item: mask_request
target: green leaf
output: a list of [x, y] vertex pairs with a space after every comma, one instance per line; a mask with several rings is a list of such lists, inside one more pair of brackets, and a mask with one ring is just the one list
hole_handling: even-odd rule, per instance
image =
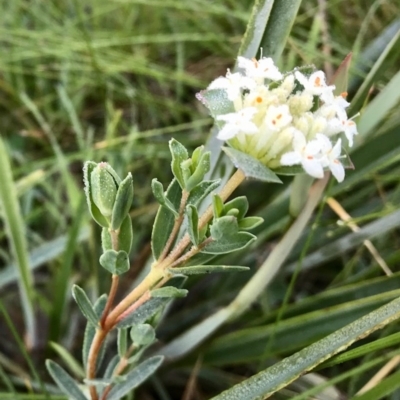
[[102, 254], [99, 260], [102, 267], [109, 271], [111, 273], [115, 275], [120, 275], [128, 271], [130, 267], [129, 259], [128, 254], [124, 251], [107, 250], [106, 252]]
[[217, 194], [215, 194], [212, 199], [213, 205], [213, 212], [214, 218], [218, 218], [223, 215], [224, 207], [223, 201], [222, 201], [221, 197]]
[[153, 194], [157, 201], [160, 205], [164, 205], [165, 203], [164, 189], [162, 183], [157, 180], [157, 178], [154, 178], [151, 183], [151, 186]]
[[[365, 108], [357, 124], [358, 130], [361, 136], [365, 137], [373, 133], [376, 128], [385, 121], [385, 118], [391, 109], [400, 103], [400, 92], [398, 89], [400, 85], [400, 70], [392, 77], [390, 81], [385, 87]], [[399, 31], [399, 42], [400, 40], [400, 29]]]
[[171, 167], [173, 173], [181, 188], [185, 188], [185, 183], [183, 174], [181, 164], [189, 158], [188, 152], [184, 146], [175, 139], [171, 139], [169, 142], [169, 147], [171, 152], [172, 158]]
[[[87, 366], [87, 362], [91, 344], [93, 340], [96, 330], [96, 326], [89, 322], [88, 322], [85, 329], [83, 344], [82, 349], [82, 357], [85, 370]], [[107, 295], [104, 294], [98, 298], [93, 307], [98, 319], [100, 319], [105, 307], [107, 300]], [[105, 343], [104, 343], [100, 352], [97, 363], [97, 369], [100, 365], [105, 351]]]
[[388, 399], [388, 396], [400, 387], [400, 371], [397, 371], [382, 381], [376, 384], [373, 388], [362, 394], [352, 397], [351, 400], [378, 400], [383, 398]]
[[188, 198], [187, 204], [191, 204], [195, 206], [198, 206], [201, 201], [213, 191], [217, 189], [219, 187], [220, 181], [221, 180], [213, 180], [211, 181], [204, 181], [199, 184], [192, 190], [191, 190], [190, 194]]
[[99, 319], [89, 299], [86, 294], [82, 288], [75, 284], [72, 288], [72, 294], [82, 313], [86, 318], [89, 322], [95, 326], [97, 326], [99, 322]]
[[58, 354], [68, 368], [75, 376], [84, 377], [85, 373], [81, 366], [81, 365], [67, 349], [61, 345], [57, 343], [53, 342], [49, 342], [50, 347]]
[[227, 238], [222, 238], [218, 240], [212, 242], [205, 247], [201, 252], [208, 254], [223, 254], [231, 252], [242, 249], [249, 245], [251, 243], [256, 240], [256, 236], [246, 232], [239, 232], [234, 235]]
[[173, 286], [166, 286], [161, 288], [155, 289], [151, 291], [151, 297], [154, 298], [177, 298], [186, 297], [188, 290], [184, 289], [180, 289]]
[[156, 356], [148, 359], [141, 363], [127, 374], [124, 382], [117, 384], [112, 388], [107, 397], [107, 400], [120, 400], [124, 396], [130, 392], [137, 387], [156, 371], [163, 361], [164, 357], [160, 356]]
[[128, 338], [127, 333], [128, 333], [126, 328], [122, 328], [118, 329], [118, 335], [117, 340], [118, 354], [120, 358], [122, 358], [126, 356], [126, 354], [128, 346], [127, 341], [128, 343]]
[[151, 325], [147, 324], [136, 324], [138, 325], [133, 325], [130, 331], [130, 336], [132, 341], [138, 346], [147, 346], [154, 342], [155, 338], [155, 331], [153, 327]]
[[164, 206], [172, 212], [177, 218], [179, 214], [178, 211], [174, 206], [169, 199], [165, 197], [164, 190], [162, 184], [158, 182], [156, 178], [154, 178], [151, 184], [153, 193], [155, 197], [159, 204]]
[[342, 351], [358, 340], [381, 328], [400, 317], [400, 298], [397, 299], [334, 332], [323, 339], [316, 342], [291, 356], [288, 357], [235, 386], [228, 390], [213, 398], [213, 400], [224, 400], [239, 398], [242, 400], [249, 400], [264, 399], [286, 386], [302, 375], [311, 370], [319, 364], [341, 351]]
[[[351, 116], [361, 109], [364, 102], [368, 95], [369, 91], [376, 79], [382, 71], [385, 66], [384, 62], [388, 57], [391, 51], [398, 48], [400, 41], [400, 29], [397, 29], [397, 31], [390, 40], [391, 41], [385, 43], [386, 46], [383, 52], [380, 48], [381, 53], [377, 61], [376, 61], [366, 77], [364, 78], [361, 86], [353, 98], [349, 107], [346, 113]], [[373, 119], [379, 125], [380, 118], [378, 116]], [[392, 93], [399, 95], [399, 92], [392, 89]], [[388, 90], [387, 86], [380, 94], [381, 95]], [[359, 131], [363, 133], [363, 127], [361, 130], [358, 126]], [[388, 105], [385, 111], [388, 111]], [[379, 111], [378, 115], [381, 113]]]
[[251, 217], [247, 217], [240, 220], [238, 224], [239, 228], [239, 230], [251, 230], [263, 223], [263, 218], [255, 216]]
[[243, 266], [216, 265], [197, 265], [195, 266], [175, 268], [168, 269], [169, 272], [174, 275], [177, 274], [187, 275], [206, 274], [211, 273], [228, 272], [243, 271], [247, 271], [251, 268]]
[[97, 163], [91, 161], [87, 161], [84, 165], [83, 169], [84, 189], [89, 209], [90, 213], [92, 217], [95, 221], [97, 223], [104, 228], [108, 228], [109, 224], [106, 218], [102, 214], [94, 202], [92, 196], [92, 192], [90, 180], [91, 175], [94, 169], [97, 165]]
[[28, 246], [26, 240], [25, 226], [20, 208], [15, 186], [13, 179], [11, 166], [7, 151], [2, 138], [0, 137], [0, 169], [1, 173], [0, 194], [0, 203], [6, 234], [10, 244], [12, 255], [15, 261], [15, 266], [18, 273], [18, 281], [24, 320], [28, 336], [27, 340], [33, 344], [36, 340], [36, 333], [33, 296], [34, 296], [33, 277], [28, 258]]
[[237, 209], [239, 212], [237, 215], [237, 219], [240, 220], [245, 217], [249, 207], [248, 201], [246, 196], [239, 196], [241, 197], [237, 197], [230, 201], [224, 204], [224, 212], [225, 214], [229, 212], [229, 211], [233, 209]]
[[[263, 49], [263, 55], [266, 56], [271, 57], [276, 61], [278, 60], [284, 49], [299, 8], [302, 0], [280, 0], [278, 1], [273, 1], [272, 9], [269, 15], [268, 22], [265, 26], [265, 29], [259, 47]], [[262, 0], [257, 2], [259, 5], [267, 8], [272, 1]]]
[[187, 181], [186, 180], [185, 188], [188, 192], [192, 191], [197, 185], [201, 183], [204, 178], [205, 174], [210, 170], [210, 152], [204, 152], [201, 157], [197, 166], [195, 170]]
[[186, 208], [186, 213], [188, 221], [188, 233], [190, 237], [192, 243], [196, 246], [199, 244], [199, 240], [198, 219], [199, 221], [197, 209], [196, 207], [192, 205], [188, 205]]
[[120, 228], [123, 221], [128, 214], [132, 204], [133, 198], [133, 180], [130, 172], [127, 177], [121, 182], [118, 188], [112, 212], [111, 225], [112, 230], [117, 230]]
[[170, 297], [158, 297], [156, 298], [151, 298], [137, 309], [128, 315], [118, 323], [117, 328], [123, 328], [133, 326], [133, 325], [145, 323], [147, 321], [152, 317], [164, 306], [170, 301]]
[[259, 161], [253, 157], [238, 150], [228, 147], [223, 147], [222, 149], [225, 153], [232, 161], [236, 168], [242, 170], [246, 177], [266, 182], [282, 183], [275, 173], [264, 165]]
[[228, 99], [226, 90], [220, 89], [212, 89], [210, 90], [204, 90], [197, 94], [197, 98], [209, 109], [211, 114], [214, 118], [219, 115], [224, 114], [235, 112], [234, 106], [232, 101]]
[[128, 254], [130, 253], [132, 245], [133, 235], [133, 231], [131, 218], [129, 214], [128, 214], [123, 221], [119, 231], [118, 238], [118, 250], [123, 251], [124, 251]]
[[238, 225], [236, 216], [231, 216], [223, 216], [218, 218], [214, 220], [210, 228], [211, 237], [215, 240], [222, 240], [233, 237], [238, 231]]
[[[168, 208], [161, 205], [157, 213], [153, 227], [152, 236], [152, 250], [154, 259], [158, 259], [161, 254], [168, 239], [172, 230], [175, 220], [175, 216]], [[177, 210], [179, 209], [182, 193], [181, 187], [176, 179], [174, 179], [169, 186], [167, 190], [166, 195], [167, 199], [172, 203], [174, 208]]]
[[75, 381], [65, 370], [52, 360], [46, 360], [46, 366], [49, 373], [62, 391], [69, 397], [75, 400], [88, 400], [81, 390], [78, 385]]
[[334, 84], [335, 86], [334, 94], [337, 96], [341, 95], [343, 93], [347, 93], [348, 83], [348, 78], [351, 60], [352, 58], [352, 53], [349, 53], [344, 59], [339, 66], [331, 80], [328, 84]]

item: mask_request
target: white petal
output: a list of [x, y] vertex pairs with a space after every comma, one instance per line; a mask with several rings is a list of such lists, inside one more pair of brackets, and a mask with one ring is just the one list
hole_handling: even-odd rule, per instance
[[329, 167], [332, 173], [337, 180], [338, 182], [342, 182], [344, 179], [345, 175], [345, 171], [343, 166], [340, 162], [340, 161], [337, 159], [330, 163]]
[[303, 159], [302, 164], [303, 169], [310, 175], [316, 178], [323, 178], [324, 174], [323, 168], [321, 163], [315, 159]]
[[282, 155], [280, 161], [281, 165], [288, 166], [299, 164], [303, 161], [302, 160], [301, 154], [295, 151], [291, 151], [293, 152], [289, 152]]

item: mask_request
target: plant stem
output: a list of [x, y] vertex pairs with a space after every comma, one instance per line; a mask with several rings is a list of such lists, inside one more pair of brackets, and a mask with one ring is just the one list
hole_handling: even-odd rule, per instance
[[103, 327], [106, 319], [109, 313], [118, 288], [119, 279], [118, 275], [113, 274], [112, 277], [112, 281], [110, 291], [107, 300], [100, 322], [100, 326]]
[[[88, 379], [95, 379], [96, 372], [97, 358], [102, 345], [108, 333], [108, 331], [100, 327], [96, 332], [91, 345], [88, 357], [87, 366], [87, 375], [86, 373]], [[92, 400], [98, 400], [98, 396], [97, 391], [95, 386], [89, 386], [90, 393]]]
[[156, 283], [162, 279], [164, 275], [162, 270], [154, 268], [153, 267], [149, 274], [140, 282], [138, 286], [129, 293], [114, 309], [107, 317], [104, 324], [105, 328], [109, 330], [114, 326], [119, 316], [126, 310], [136, 301], [147, 291], [152, 288]]
[[[170, 253], [168, 257], [164, 259], [161, 263], [157, 264], [156, 268], [163, 269], [167, 268], [170, 265], [179, 257], [190, 243], [190, 236], [186, 233], [180, 241], [174, 250]], [[219, 195], [224, 203], [227, 199], [233, 192], [245, 179], [245, 175], [242, 170], [238, 169], [232, 176], [223, 188], [219, 194]], [[209, 221], [213, 215], [213, 207], [214, 206], [210, 205], [201, 217], [198, 226], [201, 230]]]
[[187, 200], [189, 196], [189, 192], [185, 190], [183, 190], [179, 209], [179, 214], [177, 218], [175, 220], [173, 228], [166, 244], [158, 260], [159, 262], [165, 259], [171, 246], [173, 243], [178, 233], [184, 218], [184, 211], [186, 206]]

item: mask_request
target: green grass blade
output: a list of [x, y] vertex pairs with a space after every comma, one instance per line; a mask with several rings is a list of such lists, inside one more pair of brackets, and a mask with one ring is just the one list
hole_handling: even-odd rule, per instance
[[27, 340], [30, 345], [34, 345], [36, 338], [36, 333], [33, 298], [34, 297], [33, 278], [29, 265], [28, 258], [28, 247], [25, 236], [25, 228], [13, 179], [10, 161], [7, 152], [3, 139], [0, 136], [0, 170], [2, 174], [2, 181], [0, 185], [0, 202], [2, 209], [3, 218], [13, 257], [16, 261], [16, 267], [18, 268], [19, 276], [18, 282], [20, 291], [21, 301], [27, 333]]
[[283, 388], [305, 373], [311, 370], [324, 361], [348, 347], [353, 343], [358, 340], [385, 326], [400, 317], [400, 298], [397, 299], [374, 311], [359, 319], [319, 341], [316, 342], [304, 349], [266, 369], [228, 390], [213, 398], [213, 400], [228, 400], [237, 398], [243, 400], [251, 400], [264, 399], [269, 397], [274, 393]]
[[400, 371], [397, 372], [388, 377], [371, 389], [363, 394], [352, 397], [351, 400], [378, 400], [384, 398], [388, 398], [387, 396], [399, 388], [400, 388]]

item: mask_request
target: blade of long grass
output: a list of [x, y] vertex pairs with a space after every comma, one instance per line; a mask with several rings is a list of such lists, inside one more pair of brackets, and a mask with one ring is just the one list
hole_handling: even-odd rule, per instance
[[[225, 400], [236, 398], [243, 400], [259, 400], [268, 398], [274, 393], [283, 388], [305, 373], [311, 370], [324, 361], [347, 348], [356, 341], [367, 336], [373, 332], [400, 318], [400, 298], [397, 299], [374, 311], [359, 319], [319, 341], [288, 357], [228, 390], [213, 398], [213, 400]], [[400, 386], [400, 379], [396, 376], [396, 383]], [[391, 380], [391, 389], [395, 386]]]
[[27, 330], [27, 342], [29, 347], [36, 343], [36, 331], [34, 309], [34, 299], [33, 276], [29, 266], [28, 255], [28, 248], [25, 237], [25, 228], [13, 179], [10, 161], [8, 155], [3, 139], [0, 136], [0, 169], [2, 176], [2, 181], [0, 185], [0, 203], [2, 207], [3, 218], [13, 257], [15, 259], [18, 272], [18, 281], [21, 299], [21, 305], [23, 310], [26, 330]]

